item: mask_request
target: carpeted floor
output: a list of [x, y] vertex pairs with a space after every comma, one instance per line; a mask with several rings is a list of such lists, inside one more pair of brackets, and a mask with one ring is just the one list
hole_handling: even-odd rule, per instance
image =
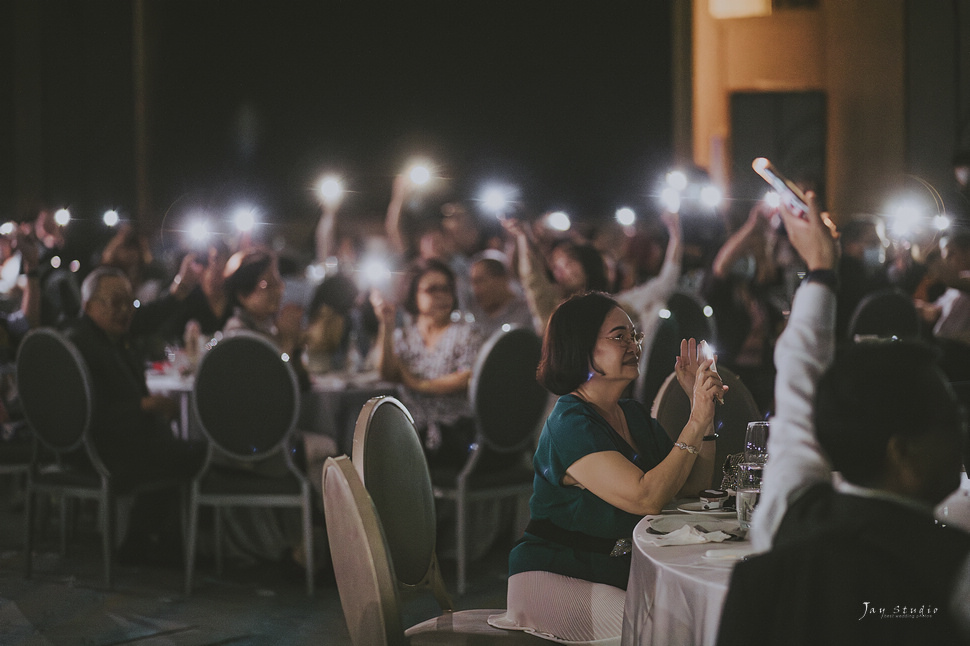
[[[51, 520], [35, 551], [33, 579], [24, 580], [23, 527], [22, 508], [9, 476], [0, 477], [0, 645], [9, 646], [113, 645], [117, 644], [197, 646], [221, 644], [323, 644], [337, 646], [350, 644], [332, 575], [319, 582], [315, 596], [308, 598], [299, 572], [287, 571], [274, 564], [227, 563], [223, 576], [217, 578], [211, 565], [199, 564], [194, 594], [183, 595], [183, 570], [176, 568], [121, 566], [115, 563], [113, 589], [103, 587], [100, 539], [94, 530], [94, 513], [83, 514], [66, 556], [60, 556], [56, 514]], [[459, 608], [499, 608], [505, 606], [507, 554], [510, 540], [503, 540], [472, 566], [468, 593], [455, 601]], [[404, 600], [404, 625], [411, 625], [439, 613], [430, 596]], [[454, 562], [444, 558], [442, 564], [449, 587], [454, 591]]]

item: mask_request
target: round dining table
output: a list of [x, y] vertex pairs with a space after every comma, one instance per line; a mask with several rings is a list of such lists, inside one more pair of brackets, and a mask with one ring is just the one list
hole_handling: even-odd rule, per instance
[[[704, 515], [672, 512], [656, 516], [645, 516], [634, 529], [631, 571], [627, 589], [621, 646], [689, 646], [707, 646], [715, 643], [722, 608], [734, 564], [753, 549], [746, 539], [683, 545], [658, 545], [654, 542], [659, 536], [652, 527], [654, 519], [662, 519], [668, 528], [678, 519], [683, 519], [684, 524], [704, 522]], [[727, 517], [718, 520], [737, 523]]]

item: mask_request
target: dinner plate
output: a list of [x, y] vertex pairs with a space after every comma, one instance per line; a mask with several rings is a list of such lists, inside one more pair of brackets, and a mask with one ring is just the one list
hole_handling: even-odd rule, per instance
[[717, 517], [725, 517], [736, 516], [737, 513], [735, 509], [726, 509], [722, 508], [712, 509], [703, 509], [701, 501], [696, 501], [682, 504], [677, 507], [678, 510], [686, 513]]
[[700, 517], [696, 515], [665, 515], [653, 518], [649, 522], [650, 529], [657, 533], [666, 534], [676, 530], [685, 525], [689, 525], [703, 528], [705, 532], [721, 531], [738, 534], [740, 528], [736, 518], [732, 520], [725, 518]]

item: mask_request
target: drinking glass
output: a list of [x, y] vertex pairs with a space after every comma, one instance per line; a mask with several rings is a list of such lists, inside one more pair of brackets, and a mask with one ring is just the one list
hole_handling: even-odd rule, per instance
[[768, 458], [767, 449], [767, 442], [769, 430], [769, 422], [765, 421], [748, 422], [745, 438], [744, 454], [743, 461], [746, 463], [757, 463], [764, 464]]
[[759, 500], [762, 479], [763, 463], [753, 462], [744, 462], [739, 464], [738, 485], [736, 492], [736, 506], [739, 525], [744, 530], [748, 530], [751, 525], [752, 514]]

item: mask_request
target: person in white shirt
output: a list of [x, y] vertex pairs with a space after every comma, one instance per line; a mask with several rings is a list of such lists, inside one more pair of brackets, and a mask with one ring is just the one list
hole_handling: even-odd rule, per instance
[[[791, 242], [810, 269], [795, 297], [788, 325], [776, 345], [776, 414], [772, 420], [761, 500], [755, 510], [751, 535], [755, 547], [766, 552], [736, 565], [721, 617], [718, 644], [878, 644], [959, 643], [949, 603], [959, 567], [970, 552], [970, 535], [935, 523], [932, 508], [958, 486], [965, 442], [964, 415], [930, 348], [917, 343], [892, 341], [850, 344], [836, 352], [835, 323], [837, 245], [815, 203], [814, 194], [809, 194], [810, 210], [805, 220], [783, 210], [784, 222]], [[833, 484], [833, 469], [840, 472], [842, 484]]]

